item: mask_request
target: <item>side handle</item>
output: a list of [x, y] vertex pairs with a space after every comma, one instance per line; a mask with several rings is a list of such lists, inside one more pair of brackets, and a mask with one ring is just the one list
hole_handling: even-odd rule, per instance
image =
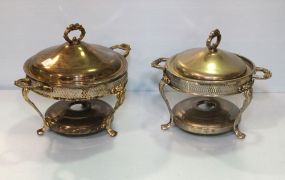
[[21, 78], [23, 79], [19, 79], [14, 82], [15, 85], [21, 88], [24, 88], [31, 89], [31, 81], [27, 78]]
[[120, 49], [125, 51], [124, 55], [123, 53], [122, 55], [126, 58], [128, 56], [131, 49], [130, 45], [124, 43], [119, 45], [115, 45], [109, 48], [113, 50], [116, 49]]
[[[271, 78], [272, 74], [271, 71], [265, 68], [260, 67], [256, 67], [255, 69], [255, 73], [253, 76], [254, 79], [261, 80], [265, 80]], [[263, 75], [257, 75], [256, 73], [258, 72], [262, 72]]]
[[165, 69], [165, 67], [160, 65], [161, 62], [165, 62], [169, 59], [167, 58], [160, 58], [155, 60], [151, 63], [151, 65], [154, 69], [155, 68], [163, 70]]
[[38, 82], [34, 84], [33, 84], [29, 78], [23, 78], [15, 81], [15, 85], [23, 89], [35, 90], [36, 89], [42, 90], [50, 92], [54, 91], [53, 90], [53, 88]]

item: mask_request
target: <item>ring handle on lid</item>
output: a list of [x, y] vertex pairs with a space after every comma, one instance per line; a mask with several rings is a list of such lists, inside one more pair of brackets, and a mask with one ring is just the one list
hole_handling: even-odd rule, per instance
[[[219, 30], [217, 29], [216, 29], [211, 32], [210, 33], [208, 38], [206, 42], [206, 45], [209, 50], [209, 51], [214, 52], [218, 51], [217, 50], [217, 48], [221, 40], [221, 35]], [[216, 38], [216, 42], [214, 43], [212, 43], [212, 41], [215, 37]]]
[[[86, 32], [82, 25], [81, 25], [77, 23], [75, 24], [70, 24], [66, 29], [64, 32], [64, 35], [63, 36], [66, 41], [73, 45], [79, 44], [80, 42], [84, 37], [86, 33]], [[77, 30], [81, 31], [81, 33], [79, 37], [80, 38], [75, 37], [74, 36], [71, 40], [68, 35], [71, 31], [74, 31]]]

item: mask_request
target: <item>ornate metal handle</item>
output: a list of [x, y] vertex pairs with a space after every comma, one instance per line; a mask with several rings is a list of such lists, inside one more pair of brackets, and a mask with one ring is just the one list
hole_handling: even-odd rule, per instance
[[126, 58], [128, 56], [131, 49], [130, 45], [124, 43], [119, 45], [115, 45], [109, 48], [113, 49], [112, 50], [116, 49], [120, 49], [125, 51], [126, 52], [122, 55]]
[[15, 85], [19, 87], [24, 89], [25, 88], [31, 90], [37, 89], [46, 91], [51, 92], [53, 91], [53, 88], [38, 82], [37, 81], [36, 85], [32, 84], [31, 80], [28, 78], [24, 78], [20, 79], [16, 81], [15, 80]]
[[[209, 36], [206, 42], [206, 45], [208, 49], [212, 52], [216, 52], [217, 50], [217, 48], [221, 40], [221, 35], [219, 30], [217, 29], [213, 30], [215, 31], [210, 32]], [[212, 41], [215, 37], [216, 38], [216, 42], [214, 43], [212, 43]]]
[[[84, 37], [86, 32], [82, 25], [81, 25], [77, 23], [75, 24], [70, 24], [66, 29], [63, 36], [66, 41], [73, 45], [77, 44], [81, 43], [80, 42]], [[80, 38], [75, 37], [71, 38], [73, 39], [71, 40], [68, 35], [71, 31], [75, 31], [73, 30], [77, 30], [81, 31], [81, 33], [79, 37]]]
[[169, 59], [167, 58], [161, 58], [154, 60], [151, 64], [152, 67], [163, 70], [165, 69], [165, 67], [158, 65], [162, 62], [165, 62]]
[[[271, 78], [272, 74], [271, 71], [268, 70], [268, 69], [260, 67], [256, 67], [255, 69], [255, 75], [254, 73], [253, 78], [260, 80], [265, 80]], [[260, 76], [256, 74], [256, 72], [258, 72], [259, 71], [263, 73], [263, 76]]]
[[30, 89], [31, 87], [31, 81], [27, 78], [23, 78], [18, 80], [17, 80], [14, 82], [16, 86], [20, 87], [21, 88], [26, 88]]

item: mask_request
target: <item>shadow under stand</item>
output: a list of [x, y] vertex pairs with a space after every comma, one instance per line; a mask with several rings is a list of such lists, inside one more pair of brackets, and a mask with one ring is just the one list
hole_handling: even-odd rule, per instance
[[[43, 120], [43, 126], [37, 130], [38, 135], [42, 135], [48, 129], [64, 135], [85, 135], [95, 133], [105, 128], [110, 136], [116, 136], [117, 132], [112, 127], [113, 116], [116, 111], [123, 103], [125, 96], [127, 80], [127, 63], [126, 59], [131, 49], [129, 45], [125, 44], [116, 45], [109, 48], [100, 45], [90, 44], [81, 41], [85, 34], [85, 30], [80, 24], [72, 24], [65, 29], [64, 38], [67, 42], [63, 44], [45, 49], [28, 59], [23, 67], [26, 74], [26, 78], [20, 79], [15, 82], [15, 85], [22, 88], [22, 94], [24, 98], [37, 112]], [[54, 104], [46, 111], [44, 116], [28, 96], [30, 90], [45, 97], [52, 98], [60, 101]], [[116, 96], [116, 102], [114, 107], [103, 101], [97, 98], [111, 95]], [[71, 40], [68, 35], [73, 30], [79, 30], [81, 33], [79, 38], [73, 37]], [[113, 50], [120, 49], [124, 51], [123, 55]]]
[[[271, 72], [264, 68], [257, 67], [249, 60], [239, 55], [222, 50], [217, 48], [221, 40], [221, 36], [220, 31], [216, 29], [210, 33], [209, 37], [206, 42], [207, 48], [196, 48], [187, 50], [181, 53], [177, 54], [170, 58], [160, 58], [152, 62], [152, 67], [159, 69], [163, 71], [163, 76], [159, 84], [159, 90], [161, 95], [167, 106], [170, 115], [170, 119], [168, 123], [161, 125], [162, 130], [170, 128], [174, 124], [186, 131], [197, 134], [218, 134], [233, 130], [239, 139], [245, 138], [245, 134], [241, 132], [238, 126], [241, 121], [241, 116], [252, 100], [252, 87], [255, 79], [267, 79], [271, 77]], [[173, 107], [172, 109], [164, 91], [166, 85], [171, 86], [174, 90], [196, 96], [180, 102]], [[243, 93], [244, 100], [241, 109], [234, 104], [219, 97]], [[257, 75], [256, 72], [263, 72], [262, 76]], [[216, 39], [216, 43], [212, 43], [213, 39]], [[159, 65], [164, 62], [164, 66]]]

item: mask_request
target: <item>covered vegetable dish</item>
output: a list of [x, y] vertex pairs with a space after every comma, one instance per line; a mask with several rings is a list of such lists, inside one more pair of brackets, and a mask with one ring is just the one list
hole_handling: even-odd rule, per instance
[[[186, 131], [198, 134], [218, 134], [233, 130], [238, 138], [244, 139], [245, 134], [240, 131], [238, 126], [241, 120], [241, 116], [252, 100], [252, 88], [255, 79], [267, 79], [271, 77], [271, 72], [265, 68], [257, 67], [248, 59], [240, 55], [222, 50], [217, 48], [221, 40], [220, 30], [216, 29], [210, 33], [209, 37], [206, 42], [206, 48], [199, 48], [189, 49], [175, 55], [170, 58], [160, 58], [152, 62], [152, 67], [163, 70], [163, 76], [159, 84], [159, 90], [168, 108], [170, 115], [170, 121], [166, 124], [162, 124], [162, 129], [168, 129], [173, 123], [182, 129]], [[195, 96], [182, 101], [171, 108], [164, 91], [165, 84], [180, 92], [191, 94]], [[242, 93], [244, 97], [243, 105], [240, 109], [234, 104], [224, 99], [219, 96], [233, 95]], [[257, 75], [258, 72], [262, 73], [262, 75]], [[159, 64], [165, 62], [164, 66]], [[216, 39], [216, 42], [211, 42]]]
[[[116, 136], [116, 132], [112, 128], [113, 115], [119, 106], [123, 103], [125, 94], [125, 88], [127, 81], [127, 63], [126, 59], [130, 50], [130, 46], [126, 44], [115, 45], [109, 48], [100, 45], [90, 44], [82, 41], [85, 34], [85, 30], [80, 24], [72, 24], [65, 29], [64, 38], [67, 42], [63, 44], [48, 48], [41, 51], [27, 60], [24, 65], [24, 70], [26, 74], [25, 78], [15, 81], [16, 85], [21, 88], [24, 99], [37, 111], [43, 120], [43, 127], [36, 132], [40, 135], [49, 128], [54, 131], [66, 135], [82, 135], [94, 133], [104, 129], [112, 136]], [[41, 113], [34, 103], [30, 99], [27, 94], [31, 91], [49, 98], [60, 100], [54, 104], [46, 111], [45, 115]], [[115, 95], [117, 99], [114, 109], [107, 103], [97, 98], [110, 95]], [[78, 29], [81, 33], [79, 37], [69, 38], [68, 33]], [[123, 55], [113, 50], [120, 49], [125, 52]]]

